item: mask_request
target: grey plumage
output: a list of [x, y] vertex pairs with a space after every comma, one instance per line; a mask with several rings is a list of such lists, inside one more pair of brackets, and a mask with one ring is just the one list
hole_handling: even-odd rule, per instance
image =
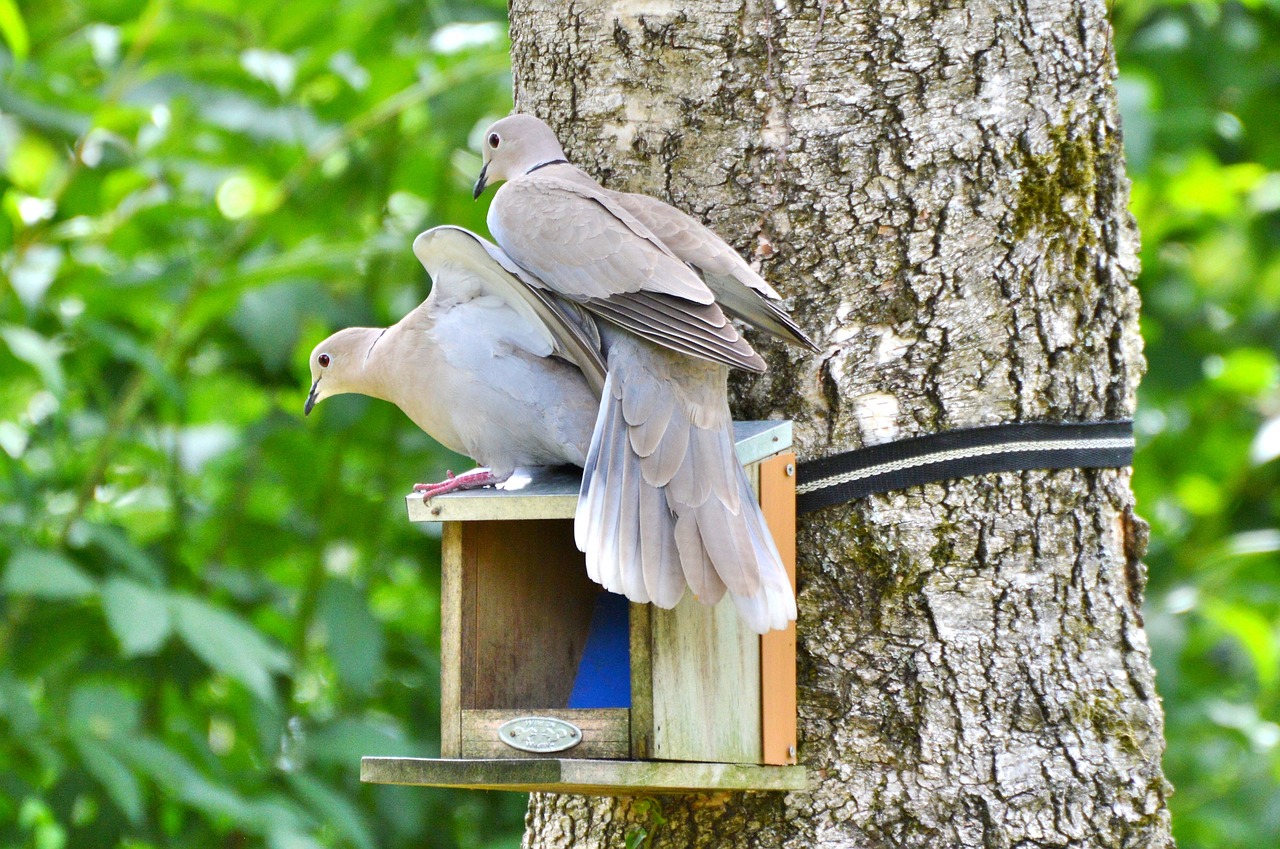
[[677, 256], [613, 196], [572, 165], [564, 163], [538, 169], [503, 186], [490, 209], [488, 222], [495, 239], [518, 265], [530, 271], [555, 292], [624, 327], [674, 350], [756, 372], [764, 371], [764, 364], [715, 303], [715, 296], [695, 270]]
[[748, 265], [742, 257], [701, 222], [657, 199], [637, 193], [616, 193], [617, 202], [653, 233], [669, 250], [699, 273], [720, 307], [733, 316], [786, 342], [817, 351], [817, 347], [786, 313], [780, 295]]
[[567, 161], [551, 129], [533, 116], [513, 115], [494, 124], [485, 134], [485, 164], [476, 187], [477, 197], [488, 181], [506, 180], [489, 207], [489, 229], [509, 256], [541, 284], [605, 320], [600, 327], [609, 371], [587, 458], [575, 523], [576, 540], [593, 579], [633, 600], [673, 608], [688, 586], [700, 601], [714, 604], [728, 591], [745, 621], [758, 632], [784, 627], [795, 615], [794, 597], [781, 560], [734, 451], [726, 387], [728, 366], [761, 373], [766, 365], [728, 319], [725, 311], [795, 345], [814, 346], [783, 310], [779, 296], [721, 239], [694, 219], [654, 199], [608, 191]]
[[423, 303], [390, 328], [346, 328], [318, 344], [311, 354], [312, 390], [306, 409], [328, 396], [352, 391], [392, 402], [438, 442], [487, 466], [496, 480], [506, 479], [516, 467], [585, 463], [604, 373], [598, 333], [591, 318], [546, 290], [528, 285], [528, 274], [519, 270], [496, 246], [460, 227], [437, 227], [418, 236], [413, 249], [433, 279], [432, 291]]

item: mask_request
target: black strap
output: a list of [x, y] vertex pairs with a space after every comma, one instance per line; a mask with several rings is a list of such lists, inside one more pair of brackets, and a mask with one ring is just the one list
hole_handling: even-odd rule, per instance
[[1131, 465], [1134, 445], [1131, 420], [1072, 424], [1020, 423], [950, 431], [873, 446], [798, 464], [797, 509], [798, 515], [870, 495], [943, 480], [997, 472], [1034, 469], [1109, 468]]

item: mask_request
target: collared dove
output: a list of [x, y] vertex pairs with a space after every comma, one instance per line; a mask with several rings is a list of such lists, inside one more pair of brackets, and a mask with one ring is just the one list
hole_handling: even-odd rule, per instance
[[766, 365], [726, 317], [726, 312], [790, 343], [817, 350], [780, 305], [780, 296], [713, 232], [690, 217], [651, 197], [608, 191], [569, 162], [551, 128], [533, 116], [516, 114], [496, 122], [485, 132], [484, 165], [473, 192], [477, 198], [488, 183], [504, 180], [487, 213], [490, 231], [509, 256], [540, 283], [605, 320], [600, 326], [608, 368], [604, 394], [586, 462], [575, 520], [575, 537], [592, 579], [634, 601], [674, 608], [688, 586], [701, 602], [715, 604], [728, 590], [745, 622], [759, 633], [784, 627], [796, 614], [794, 595], [777, 550], [735, 454], [726, 385], [728, 366], [762, 373]]
[[326, 397], [343, 393], [358, 393], [392, 402], [436, 441], [487, 466], [436, 484], [415, 486], [426, 498], [455, 489], [501, 483], [518, 467], [585, 463], [604, 376], [598, 333], [591, 318], [543, 289], [528, 286], [528, 279], [497, 247], [465, 229], [446, 226], [424, 232], [414, 240], [413, 250], [434, 281], [428, 299], [390, 328], [347, 328], [316, 345], [310, 357], [312, 384], [304, 412]]

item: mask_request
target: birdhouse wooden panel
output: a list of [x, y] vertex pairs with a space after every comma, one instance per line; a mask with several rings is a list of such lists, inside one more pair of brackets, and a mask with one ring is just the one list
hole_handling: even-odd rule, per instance
[[[579, 480], [572, 470], [548, 472], [495, 489], [450, 493], [424, 504], [418, 496], [407, 497], [411, 521], [442, 521], [442, 676], [441, 759], [364, 758], [361, 777], [368, 782], [614, 794], [709, 789], [796, 789], [804, 785], [804, 768], [796, 766], [795, 627], [759, 636], [743, 626], [730, 598], [706, 607], [688, 594], [674, 610], [664, 610], [604, 591], [587, 576], [584, 559], [574, 544], [572, 522]], [[737, 448], [794, 585], [795, 483], [790, 422], [751, 422], [734, 425]]]

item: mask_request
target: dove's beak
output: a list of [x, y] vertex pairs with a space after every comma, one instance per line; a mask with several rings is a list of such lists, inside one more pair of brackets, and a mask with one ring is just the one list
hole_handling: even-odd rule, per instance
[[318, 389], [320, 378], [317, 378], [312, 386], [304, 407], [304, 416], [308, 416], [317, 402]]
[[485, 189], [487, 185], [487, 171], [488, 163], [484, 163], [473, 190], [473, 199], [478, 199]]

